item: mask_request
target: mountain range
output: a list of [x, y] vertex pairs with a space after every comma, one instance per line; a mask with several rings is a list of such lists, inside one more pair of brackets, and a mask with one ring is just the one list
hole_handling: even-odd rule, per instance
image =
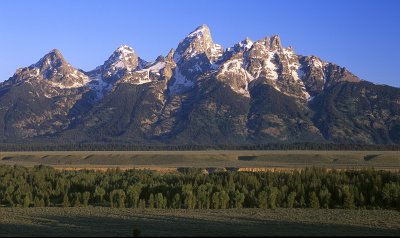
[[88, 72], [74, 67], [66, 61], [59, 50], [53, 49], [36, 63], [24, 68], [18, 69], [14, 75], [0, 84], [0, 143], [109, 143], [152, 144], [250, 144], [300, 142], [378, 144], [400, 144], [400, 88], [383, 85], [378, 85], [361, 79], [344, 68], [333, 63], [324, 61], [317, 57], [296, 54], [292, 47], [283, 47], [277, 35], [254, 41], [247, 38], [231, 47], [224, 49], [221, 45], [214, 43], [209, 28], [204, 24], [193, 31], [165, 56], [160, 56], [152, 63], [140, 58], [131, 47], [122, 44], [103, 64]]

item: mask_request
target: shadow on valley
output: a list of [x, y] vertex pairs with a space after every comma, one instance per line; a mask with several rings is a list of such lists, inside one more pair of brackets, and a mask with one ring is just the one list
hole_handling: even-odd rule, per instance
[[343, 236], [347, 235], [366, 236], [372, 235], [373, 236], [383, 235], [396, 236], [400, 235], [400, 230], [392, 229], [380, 229], [349, 225], [325, 224], [316, 224], [258, 219], [234, 216], [201, 217], [197, 218], [193, 218], [194, 213], [188, 214], [186, 212], [176, 213], [178, 215], [150, 215], [145, 213], [127, 214], [123, 211], [117, 214], [107, 215], [75, 216], [64, 209], [65, 215], [54, 215], [24, 216], [24, 219], [18, 219], [18, 223], [22, 222], [25, 224], [0, 224], [0, 236], [116, 236], [133, 236], [133, 228], [139, 228], [142, 236], [262, 236], [285, 235], [309, 235], [313, 236], [328, 235]]
[[238, 156], [238, 160], [243, 161], [252, 161], [256, 160], [257, 156]]
[[369, 161], [381, 155], [379, 154], [375, 154], [373, 155], [368, 155], [364, 156], [364, 160], [367, 161]]

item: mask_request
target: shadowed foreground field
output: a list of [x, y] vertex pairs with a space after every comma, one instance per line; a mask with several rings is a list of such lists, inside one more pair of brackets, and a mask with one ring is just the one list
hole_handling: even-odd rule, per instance
[[142, 236], [280, 236], [370, 236], [400, 236], [400, 215], [399, 211], [381, 210], [344, 210], [282, 209], [268, 210], [260, 209], [235, 209], [213, 210], [125, 209], [117, 209], [100, 207], [80, 208], [51, 208], [0, 208], [0, 236], [133, 236], [133, 228], [139, 228]]

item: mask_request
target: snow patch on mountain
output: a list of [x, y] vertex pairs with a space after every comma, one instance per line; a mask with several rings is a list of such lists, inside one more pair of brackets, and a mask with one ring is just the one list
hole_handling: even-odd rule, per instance
[[206, 25], [202, 25], [192, 32], [185, 38], [180, 42], [175, 52], [173, 57], [175, 62], [179, 62], [185, 60], [191, 59], [197, 57], [202, 54], [205, 54], [211, 64], [218, 61], [222, 57], [224, 49], [221, 45], [213, 43], [209, 29]]
[[120, 81], [120, 83], [126, 83], [138, 85], [152, 82], [159, 78], [161, 75], [161, 70], [162, 70], [166, 67], [166, 63], [164, 62], [157, 62], [147, 68], [134, 71], [130, 72], [129, 76], [123, 77]]
[[[266, 61], [265, 69], [267, 70], [267, 76], [268, 78], [276, 81], [278, 78], [277, 67], [273, 61], [275, 56], [275, 53], [277, 52], [270, 52]], [[258, 74], [259, 76], [259, 71]]]
[[108, 83], [103, 80], [101, 74], [98, 74], [90, 78], [91, 80], [87, 85], [88, 87], [96, 93], [96, 100], [99, 100], [103, 98], [105, 94], [111, 91], [112, 87], [112, 85]]
[[279, 48], [270, 48], [270, 39], [267, 37], [266, 39], [260, 40], [252, 44], [250, 50], [244, 53], [245, 67], [254, 78], [258, 78], [262, 76], [267, 78], [268, 80], [275, 81], [278, 79], [277, 67], [275, 63], [275, 57], [278, 52]]
[[241, 50], [246, 51], [250, 50], [253, 45], [254, 42], [249, 38], [247, 37], [246, 39], [238, 43], [236, 47], [234, 47], [239, 49], [237, 50]]
[[301, 70], [299, 61], [297, 56], [291, 48], [287, 48], [289, 49], [283, 49], [284, 54], [286, 57], [288, 62], [288, 66], [291, 74], [295, 81], [300, 81], [302, 76], [304, 75], [304, 72]]
[[177, 68], [176, 66], [174, 73], [174, 79], [173, 83], [169, 86], [169, 92], [172, 94], [177, 94], [186, 91], [187, 89], [194, 88], [192, 87], [196, 84], [193, 81], [189, 80], [183, 75], [181, 73], [178, 66]]
[[246, 39], [238, 43], [237, 43], [232, 47], [227, 48], [226, 51], [226, 52], [230, 52], [233, 56], [234, 55], [240, 52], [246, 52], [250, 50], [254, 43], [250, 38], [246, 37]]
[[217, 79], [224, 81], [228, 85], [229, 85], [232, 90], [246, 97], [250, 97], [250, 94], [248, 90], [248, 84], [255, 79], [251, 74], [244, 69], [243, 62], [243, 58], [235, 58], [228, 61], [221, 65], [220, 70], [217, 75]]
[[214, 44], [210, 49], [211, 52], [210, 57], [210, 62], [213, 63], [219, 60], [223, 55], [224, 50], [222, 46], [218, 44]]
[[158, 62], [145, 69], [140, 70], [133, 72], [131, 76], [123, 79], [122, 82], [139, 85], [142, 84], [148, 83], [154, 81], [150, 78], [152, 78], [151, 74], [153, 74], [157, 76], [160, 76], [160, 70], [164, 69], [167, 63], [163, 62]]
[[165, 62], [157, 62], [157, 63], [153, 65], [147, 69], [144, 70], [146, 70], [154, 73], [158, 73], [161, 69], [165, 68], [166, 64]]
[[116, 74], [120, 72], [120, 70], [132, 71], [133, 70], [138, 66], [138, 59], [133, 49], [133, 48], [130, 47], [126, 45], [121, 45], [123, 46], [118, 47], [104, 64], [103, 67], [103, 77], [111, 77]]

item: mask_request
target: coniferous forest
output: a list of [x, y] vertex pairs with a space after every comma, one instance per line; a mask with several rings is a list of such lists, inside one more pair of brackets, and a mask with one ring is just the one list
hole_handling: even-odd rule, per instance
[[290, 172], [217, 172], [208, 174], [203, 169], [187, 169], [174, 173], [162, 173], [145, 170], [132, 170], [122, 171], [118, 169], [110, 169], [103, 172], [86, 170], [76, 171], [61, 171], [47, 166], [38, 166], [31, 168], [16, 166], [0, 165], [0, 205], [12, 207], [71, 207], [94, 206], [142, 208], [201, 209], [254, 208], [272, 209], [281, 207], [286, 208], [327, 208], [350, 209], [395, 209], [400, 210], [400, 173], [370, 169], [366, 170], [329, 170], [321, 168], [309, 168], [302, 170]]

